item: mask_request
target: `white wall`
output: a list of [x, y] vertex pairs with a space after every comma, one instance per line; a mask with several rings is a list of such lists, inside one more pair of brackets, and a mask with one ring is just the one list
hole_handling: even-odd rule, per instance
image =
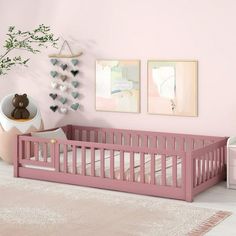
[[[51, 68], [47, 55], [54, 50], [44, 51], [41, 55], [32, 56], [28, 68], [15, 68], [6, 76], [0, 78], [0, 99], [8, 93], [17, 92], [26, 92], [38, 101], [47, 127], [68, 123], [150, 130], [156, 130], [170, 132], [193, 133], [215, 135], [236, 135], [236, 75], [235, 71], [236, 39], [236, 13], [236, 0], [106, 0], [52, 0], [48, 1], [44, 0], [23, 0], [19, 1], [9, 0], [0, 0], [0, 19], [1, 25], [0, 42], [3, 43], [8, 26], [15, 25], [23, 30], [31, 29], [42, 23], [50, 25], [54, 33], [66, 39], [71, 43], [74, 50], [82, 48], [84, 52], [80, 68], [82, 72], [80, 79], [82, 84], [79, 90], [83, 95], [81, 100], [82, 110], [63, 116], [57, 113], [53, 114], [49, 108], [51, 101], [48, 95], [51, 91], [50, 86], [50, 77], [49, 72]], [[191, 117], [178, 117], [154, 115], [147, 114], [147, 59], [196, 59], [199, 63], [198, 88], [199, 116], [195, 118]], [[99, 112], [95, 112], [95, 59], [141, 59], [141, 114]]]

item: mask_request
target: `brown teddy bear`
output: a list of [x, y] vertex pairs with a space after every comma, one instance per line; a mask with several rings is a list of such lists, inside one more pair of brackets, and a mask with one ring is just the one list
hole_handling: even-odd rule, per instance
[[12, 112], [11, 115], [14, 119], [28, 119], [30, 115], [29, 111], [25, 108], [28, 106], [29, 102], [27, 95], [27, 94], [20, 95], [16, 94], [15, 95], [12, 100], [12, 103], [15, 108]]

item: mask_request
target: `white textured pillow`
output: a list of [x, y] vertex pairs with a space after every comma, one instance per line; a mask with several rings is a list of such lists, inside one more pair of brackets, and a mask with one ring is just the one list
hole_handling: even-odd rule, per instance
[[[54, 139], [58, 139], [67, 140], [67, 138], [64, 132], [61, 128], [58, 128], [58, 129], [51, 131], [34, 132], [31, 133], [32, 138], [33, 137], [42, 138]], [[43, 151], [43, 147], [40, 143], [39, 148], [39, 155], [41, 155], [42, 157]], [[50, 155], [50, 144], [48, 144], [48, 155]], [[60, 152], [63, 152], [63, 145], [60, 145]], [[68, 151], [71, 151], [71, 149], [69, 146]]]

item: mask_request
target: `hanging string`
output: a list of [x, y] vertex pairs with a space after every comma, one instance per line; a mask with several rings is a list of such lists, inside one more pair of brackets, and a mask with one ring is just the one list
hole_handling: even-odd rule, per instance
[[[62, 45], [58, 54], [50, 54], [49, 57], [52, 58], [73, 58], [81, 56], [83, 53], [84, 52], [80, 52], [76, 54], [73, 53], [71, 48], [67, 40], [64, 40], [63, 44]], [[71, 55], [63, 55], [62, 53], [63, 49], [67, 46], [68, 47], [70, 54]]]

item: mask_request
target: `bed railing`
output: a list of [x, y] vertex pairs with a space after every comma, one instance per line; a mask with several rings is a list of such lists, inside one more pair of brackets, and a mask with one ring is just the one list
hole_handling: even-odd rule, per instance
[[140, 131], [120, 129], [105, 128], [95, 127], [77, 126], [71, 125], [71, 139], [81, 141], [93, 142], [104, 143], [116, 144], [136, 146], [147, 147], [158, 147], [162, 149], [169, 149], [189, 151], [204, 146], [208, 145], [222, 138], [210, 136], [192, 135], [181, 134], [169, 133], [156, 132], [148, 131]]
[[193, 185], [192, 187], [193, 195], [197, 195], [200, 192], [207, 188], [215, 182], [219, 182], [219, 178], [223, 179], [225, 178], [226, 168], [226, 148], [227, 138], [222, 138], [221, 140], [205, 147], [195, 150], [192, 151], [192, 156], [191, 154], [192, 161], [191, 165], [193, 169]]
[[[161, 197], [162, 188], [169, 188], [168, 194], [172, 193], [174, 198], [184, 199], [184, 194], [185, 178], [183, 178], [185, 170], [185, 152], [181, 151], [167, 150], [159, 150], [156, 148], [138, 147], [100, 143], [80, 141], [62, 140], [51, 140], [36, 138], [29, 136], [18, 136], [19, 156], [18, 165], [25, 168], [30, 168], [33, 166], [48, 168], [46, 170], [58, 173], [78, 175], [80, 178], [85, 177], [96, 177], [96, 178], [113, 180], [112, 187], [115, 187], [120, 185], [119, 181], [139, 184], [139, 186], [135, 186], [135, 191], [142, 191], [140, 184], [156, 186], [154, 188], [150, 188], [150, 195], [160, 195]], [[98, 174], [97, 172], [95, 156], [95, 152], [100, 154]], [[125, 155], [127, 159], [127, 154], [129, 159], [129, 171], [125, 170]], [[118, 168], [115, 168], [115, 155], [119, 154], [119, 164]], [[71, 162], [69, 164], [68, 154], [68, 150], [71, 150], [72, 154]], [[107, 158], [104, 154], [109, 152], [109, 166], [107, 163]], [[77, 149], [81, 149], [81, 156], [77, 157]], [[159, 170], [157, 168], [157, 158], [161, 162]], [[138, 153], [138, 166], [135, 163], [135, 157]], [[167, 169], [171, 172], [171, 176], [166, 175]], [[80, 162], [80, 169], [77, 168], [77, 162]], [[139, 171], [139, 176], [136, 175], [138, 167]], [[86, 150], [90, 150], [89, 154], [86, 153]], [[90, 163], [88, 170], [88, 158]], [[42, 150], [40, 155], [38, 150]], [[155, 173], [159, 173], [157, 178]], [[176, 168], [179, 164], [180, 168]], [[167, 158], [170, 159], [167, 163]], [[132, 187], [130, 191], [132, 192]]]
[[[62, 128], [70, 140], [61, 140], [34, 138], [30, 134], [17, 136], [16, 149], [17, 151], [14, 166], [15, 177], [19, 176], [19, 169], [26, 169], [35, 166], [44, 168], [44, 176], [48, 175], [48, 180], [53, 180], [51, 173], [57, 173], [58, 177], [55, 179], [59, 182], [67, 182], [62, 174], [74, 175], [78, 176], [78, 183], [81, 185], [97, 187], [101, 186], [106, 188], [138, 193], [138, 192], [153, 195], [167, 197], [192, 201], [194, 196], [211, 185], [224, 175], [225, 163], [225, 147], [227, 139], [208, 136], [200, 136], [125, 130], [75, 126], [69, 125]], [[125, 159], [128, 155], [129, 161], [128, 172], [125, 166]], [[119, 158], [119, 167], [115, 166], [115, 159], [118, 154]], [[73, 183], [74, 179], [71, 178], [67, 183]], [[139, 165], [134, 161], [138, 158]], [[95, 159], [99, 153], [99, 160]], [[96, 168], [98, 161], [100, 166]], [[137, 178], [137, 172], [140, 174]], [[126, 186], [127, 182], [131, 184]]]

